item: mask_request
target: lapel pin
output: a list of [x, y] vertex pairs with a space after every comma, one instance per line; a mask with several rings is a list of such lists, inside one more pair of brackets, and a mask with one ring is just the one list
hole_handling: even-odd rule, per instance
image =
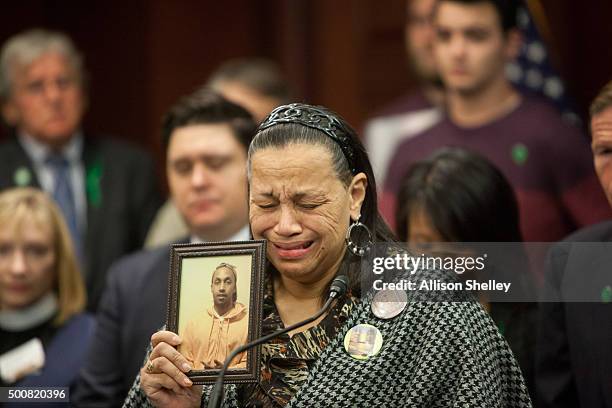
[[14, 173], [13, 180], [15, 185], [21, 187], [29, 185], [32, 179], [32, 176], [30, 171], [27, 167], [23, 166], [17, 168]]
[[604, 303], [608, 303], [612, 302], [612, 287], [608, 285], [604, 287], [601, 292], [601, 301]]
[[372, 301], [371, 306], [372, 313], [377, 317], [381, 319], [390, 319], [399, 315], [405, 308], [407, 304], [407, 295], [405, 291], [401, 290], [382, 290], [377, 292]]
[[359, 360], [366, 360], [378, 354], [382, 346], [383, 340], [382, 335], [376, 327], [368, 324], [359, 324], [350, 329], [346, 334], [344, 340], [344, 347], [348, 354], [352, 357]]

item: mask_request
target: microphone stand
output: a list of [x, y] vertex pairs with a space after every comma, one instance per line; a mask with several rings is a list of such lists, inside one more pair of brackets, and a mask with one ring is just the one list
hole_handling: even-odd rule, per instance
[[260, 338], [252, 342], [241, 346], [233, 350], [226, 359], [217, 379], [214, 387], [211, 393], [207, 408], [220, 408], [224, 397], [223, 388], [223, 379], [229, 365], [234, 358], [239, 354], [249, 349], [266, 342], [272, 339], [295, 329], [308, 324], [314, 321], [324, 314], [329, 308], [333, 301], [345, 293], [348, 286], [348, 279], [342, 275], [333, 280], [329, 296], [323, 307], [314, 315], [302, 321], [289, 326], [283, 329]]

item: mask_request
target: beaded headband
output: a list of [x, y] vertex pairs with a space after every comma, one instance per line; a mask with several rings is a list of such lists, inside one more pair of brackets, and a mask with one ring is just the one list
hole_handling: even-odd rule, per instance
[[336, 142], [341, 149], [351, 169], [352, 175], [356, 174], [355, 159], [354, 149], [351, 145], [350, 132], [344, 124], [336, 117], [324, 108], [305, 104], [293, 103], [292, 104], [284, 105], [274, 109], [264, 121], [259, 125], [258, 132], [281, 123], [295, 123], [303, 125], [322, 132]]

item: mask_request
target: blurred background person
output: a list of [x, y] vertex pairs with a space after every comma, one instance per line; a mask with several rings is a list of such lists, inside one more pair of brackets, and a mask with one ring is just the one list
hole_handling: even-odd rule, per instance
[[[459, 148], [447, 148], [438, 151], [425, 159], [413, 163], [402, 180], [397, 200], [396, 222], [399, 240], [408, 243], [415, 253], [435, 251], [445, 242], [456, 242], [458, 246], [450, 245], [449, 250], [476, 250], [480, 245], [462, 245], [461, 243], [509, 243], [522, 241], [519, 224], [518, 205], [512, 188], [501, 172], [481, 155]], [[479, 298], [508, 342], [518, 361], [533, 399], [535, 395], [534, 368], [536, 313], [534, 293], [533, 303], [522, 303], [490, 302], [484, 297]], [[495, 267], [508, 267], [513, 275], [508, 281], [523, 286], [523, 290], [529, 290], [529, 266], [524, 254], [516, 253], [517, 247], [507, 244], [506, 252], [513, 252], [513, 259], [507, 262], [495, 260]], [[496, 248], [485, 244], [478, 252], [487, 253], [491, 262]], [[495, 271], [495, 278], [500, 278], [500, 271]]]
[[[241, 241], [249, 239], [246, 167], [247, 148], [255, 132], [255, 124], [250, 114], [243, 108], [230, 102], [211, 90], [202, 89], [194, 94], [180, 99], [168, 112], [163, 121], [163, 143], [166, 148], [167, 162], [166, 171], [172, 200], [188, 226], [188, 232], [175, 243], [215, 241]], [[150, 335], [165, 324], [167, 303], [170, 249], [168, 244], [154, 249], [139, 252], [123, 258], [112, 267], [96, 319], [98, 324], [95, 338], [77, 386], [72, 395], [73, 405], [80, 407], [115, 407], [120, 406], [142, 364], [142, 356], [150, 340]]]
[[8, 39], [3, 46], [0, 56], [0, 99], [4, 120], [12, 127], [12, 137], [0, 145], [0, 189], [16, 186], [36, 186], [52, 195], [63, 213], [75, 244], [76, 252], [83, 266], [90, 311], [95, 309], [104, 285], [106, 272], [111, 263], [123, 255], [141, 247], [150, 223], [159, 205], [159, 198], [153, 162], [146, 153], [125, 144], [111, 141], [104, 137], [94, 140], [91, 134], [82, 129], [81, 122], [87, 106], [86, 81], [82, 58], [69, 38], [58, 32], [35, 29], [18, 34]]
[[252, 114], [256, 123], [263, 121], [272, 110], [281, 105], [291, 102], [294, 96], [291, 87], [277, 64], [271, 60], [263, 58], [239, 58], [226, 61], [221, 64], [217, 70], [211, 74], [206, 86], [214, 89], [230, 101], [242, 106]]
[[383, 186], [389, 162], [395, 149], [402, 141], [422, 132], [437, 123], [442, 117], [439, 107], [443, 102], [444, 93], [442, 83], [436, 69], [433, 51], [433, 40], [434, 32], [432, 24], [432, 16], [436, 0], [406, 0], [406, 18], [404, 30], [404, 38], [407, 61], [411, 72], [417, 83], [417, 88], [395, 100], [381, 110], [366, 123], [364, 134], [365, 142], [379, 186]]
[[382, 209], [392, 209], [402, 175], [410, 165], [443, 146], [464, 147], [482, 154], [500, 169], [513, 187], [518, 200], [522, 235], [526, 241], [556, 241], [577, 228], [609, 218], [612, 214], [599, 187], [591, 162], [587, 143], [579, 130], [562, 120], [557, 110], [551, 105], [532, 95], [519, 93], [506, 77], [506, 64], [515, 58], [521, 46], [521, 39], [516, 24], [518, 2], [499, 0], [440, 0], [434, 10], [434, 52], [438, 70], [446, 89], [446, 109], [444, 119], [428, 130], [402, 143], [397, 149], [388, 169], [384, 197], [393, 203]]
[[[86, 295], [69, 230], [58, 208], [46, 194], [33, 188], [13, 188], [0, 192], [0, 384], [4, 387], [69, 387], [73, 384], [82, 365], [94, 330], [94, 318], [85, 313]], [[10, 364], [7, 352], [11, 354], [13, 359], [18, 358], [18, 365]]]
[[513, 190], [506, 178], [493, 164], [480, 154], [461, 148], [442, 148], [429, 156], [412, 164], [401, 181], [397, 198], [398, 204], [395, 217], [399, 239], [403, 242], [425, 243], [432, 242], [518, 242], [522, 241], [519, 225], [519, 217], [516, 199]]
[[[270, 60], [262, 58], [240, 58], [227, 61], [220, 65], [211, 75], [204, 88], [213, 89], [230, 101], [241, 106], [251, 113], [256, 123], [261, 122], [275, 107], [289, 102], [293, 94], [288, 83], [277, 64]], [[169, 243], [186, 235], [189, 229], [172, 200], [168, 200], [159, 211], [147, 236], [146, 246], [150, 248]]]
[[[577, 407], [600, 408], [612, 406], [612, 320], [612, 281], [610, 271], [612, 264], [612, 221], [608, 220], [601, 223], [581, 229], [554, 246], [549, 253], [544, 289], [543, 301], [540, 305], [537, 350], [536, 380], [543, 407]], [[591, 105], [591, 125], [593, 162], [602, 188], [612, 207], [612, 81], [604, 86]]]

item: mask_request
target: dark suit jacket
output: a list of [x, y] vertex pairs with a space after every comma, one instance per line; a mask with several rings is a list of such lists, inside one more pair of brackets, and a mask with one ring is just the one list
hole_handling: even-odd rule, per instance
[[[546, 273], [544, 299], [549, 302], [543, 302], [540, 307], [537, 354], [536, 380], [543, 407], [580, 407], [589, 408], [612, 407], [612, 302], [604, 302], [606, 287], [612, 288], [612, 248], [612, 220], [580, 230], [554, 246], [549, 253], [548, 268]], [[578, 301], [577, 292], [582, 296], [589, 295], [590, 302], [569, 302], [572, 298]], [[605, 245], [587, 244], [583, 242], [609, 242]]]
[[168, 290], [168, 277], [170, 258], [170, 246], [165, 246], [157, 249], [142, 251], [124, 258], [115, 264], [109, 272], [107, 287], [101, 300], [97, 316], [97, 328], [86, 363], [71, 397], [73, 404], [78, 407], [117, 407], [121, 406], [144, 360], [146, 348], [149, 344], [151, 335], [165, 324]]
[[[161, 202], [156, 183], [156, 176], [152, 159], [142, 151], [123, 143], [106, 140], [92, 140], [85, 137], [83, 151], [87, 205], [87, 229], [83, 245], [85, 257], [84, 271], [88, 297], [88, 310], [95, 310], [103, 289], [106, 273], [111, 264], [120, 257], [141, 248], [150, 224]], [[31, 176], [30, 186], [40, 187], [31, 161], [15, 137], [0, 144], [0, 189], [16, 186], [16, 172], [20, 169], [28, 169]]]

